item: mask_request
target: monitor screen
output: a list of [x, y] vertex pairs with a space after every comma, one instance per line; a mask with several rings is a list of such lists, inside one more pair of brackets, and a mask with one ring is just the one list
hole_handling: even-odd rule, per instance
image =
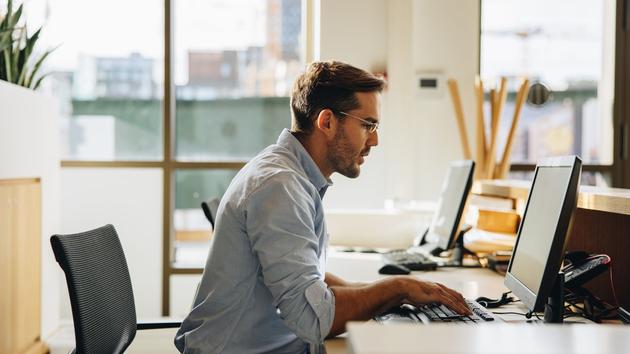
[[470, 188], [471, 188], [474, 165], [474, 161], [456, 161], [451, 164], [443, 184], [442, 189], [435, 213], [431, 224], [429, 230], [428, 240], [433, 243], [436, 242], [438, 247], [444, 250], [448, 249], [452, 244], [459, 227], [460, 221]]
[[580, 163], [578, 158], [574, 157], [571, 163], [554, 161], [551, 163], [538, 165], [529, 195], [513, 254], [506, 277], [506, 285], [532, 310], [538, 310], [548, 295], [559, 270], [571, 216], [577, 200], [577, 190], [579, 182]]

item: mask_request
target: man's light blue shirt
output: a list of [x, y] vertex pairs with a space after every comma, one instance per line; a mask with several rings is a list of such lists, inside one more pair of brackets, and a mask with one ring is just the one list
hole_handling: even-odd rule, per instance
[[175, 344], [180, 351], [186, 353], [314, 353], [323, 351], [323, 341], [330, 331], [334, 317], [335, 301], [334, 295], [324, 281], [328, 238], [325, 225], [322, 198], [331, 182], [322, 173], [304, 147], [286, 128], [280, 135], [276, 144], [269, 146], [247, 164], [232, 181], [220, 203], [212, 244], [202, 278], [190, 314], [186, 317], [176, 335]]

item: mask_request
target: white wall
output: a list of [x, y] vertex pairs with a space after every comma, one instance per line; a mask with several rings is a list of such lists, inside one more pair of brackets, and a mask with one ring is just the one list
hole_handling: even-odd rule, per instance
[[385, 199], [407, 200], [412, 199], [433, 200], [437, 197], [450, 160], [463, 158], [451, 102], [447, 91], [438, 99], [421, 99], [416, 85], [416, 74], [420, 72], [438, 72], [458, 80], [468, 127], [469, 141], [473, 143], [473, 85], [478, 65], [479, 19], [479, 0], [348, 0], [344, 1], [320, 0], [316, 5], [321, 16], [319, 27], [314, 29], [320, 47], [314, 51], [318, 60], [340, 59], [373, 72], [387, 70], [389, 86], [383, 96], [382, 121], [379, 138], [380, 142], [363, 165], [361, 176], [355, 181], [334, 174], [335, 186], [329, 190], [325, 200], [326, 206], [334, 208], [380, 208]]
[[41, 249], [42, 261], [41, 286], [42, 290], [41, 305], [41, 314], [42, 318], [41, 333], [44, 337], [49, 334], [57, 327], [59, 320], [59, 276], [60, 270], [54, 258], [48, 238], [59, 230], [59, 131], [58, 108], [54, 99], [24, 88], [0, 80], [0, 179], [34, 177], [40, 177], [42, 192], [42, 222]]
[[[387, 60], [387, 1], [381, 0], [347, 0], [341, 1], [323, 0], [319, 2], [320, 27], [315, 29], [315, 36], [319, 38], [319, 47], [314, 50], [316, 56], [315, 60], [340, 60], [373, 72], [382, 72], [386, 70]], [[328, 190], [324, 200], [325, 206], [337, 209], [351, 208], [374, 209], [383, 207], [384, 198], [387, 193], [386, 178], [386, 159], [385, 150], [380, 146], [389, 145], [384, 140], [383, 133], [379, 135], [379, 146], [374, 147], [362, 167], [360, 177], [356, 179], [349, 179], [336, 173], [332, 177], [334, 186]], [[383, 97], [382, 103], [384, 111], [387, 106], [387, 97]], [[384, 126], [380, 130], [387, 130], [387, 119], [383, 119]]]
[[[64, 168], [61, 173], [61, 206], [62, 212], [60, 233], [73, 233], [85, 231], [109, 224], [114, 225], [119, 236], [128, 265], [133, 287], [137, 316], [141, 318], [152, 318], [161, 316], [162, 232], [162, 170], [150, 168]], [[61, 293], [62, 304], [61, 311], [63, 320], [72, 318], [67, 289], [64, 283]]]
[[[417, 71], [441, 71], [447, 77], [456, 79], [458, 83], [468, 130], [468, 137], [471, 144], [471, 150], [474, 151], [474, 81], [478, 66], [479, 56], [478, 48], [480, 23], [479, 14], [479, 0], [424, 0], [412, 2], [413, 26], [413, 69]], [[409, 148], [416, 153], [414, 174], [420, 183], [415, 183], [413, 194], [418, 199], [433, 199], [437, 198], [450, 161], [463, 158], [462, 151], [451, 100], [447, 90], [440, 100], [430, 101], [417, 99], [417, 89], [410, 98], [414, 103], [409, 113], [412, 118], [412, 130], [416, 132], [415, 144]]]

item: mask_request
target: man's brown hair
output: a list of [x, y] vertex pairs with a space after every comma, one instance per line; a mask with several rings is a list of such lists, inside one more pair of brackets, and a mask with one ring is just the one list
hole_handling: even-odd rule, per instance
[[359, 103], [356, 97], [355, 92], [381, 92], [385, 85], [385, 81], [368, 72], [345, 63], [336, 61], [329, 61], [325, 62], [314, 62], [309, 65], [304, 73], [297, 78], [294, 84], [291, 100], [292, 118], [292, 131], [307, 134], [313, 130], [313, 121], [322, 109], [330, 108], [333, 112], [350, 111], [359, 107]]

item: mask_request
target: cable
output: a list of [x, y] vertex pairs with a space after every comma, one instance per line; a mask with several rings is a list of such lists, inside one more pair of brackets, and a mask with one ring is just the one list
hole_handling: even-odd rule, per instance
[[476, 301], [481, 305], [486, 308], [496, 308], [516, 301], [514, 297], [508, 296], [511, 292], [512, 291], [509, 291], [502, 294], [500, 299], [493, 299], [485, 297], [479, 297], [474, 301]]
[[495, 314], [504, 315], [511, 314], [515, 315], [519, 315], [527, 317], [527, 315], [526, 313], [510, 312], [494, 312], [494, 311], [491, 313]]

